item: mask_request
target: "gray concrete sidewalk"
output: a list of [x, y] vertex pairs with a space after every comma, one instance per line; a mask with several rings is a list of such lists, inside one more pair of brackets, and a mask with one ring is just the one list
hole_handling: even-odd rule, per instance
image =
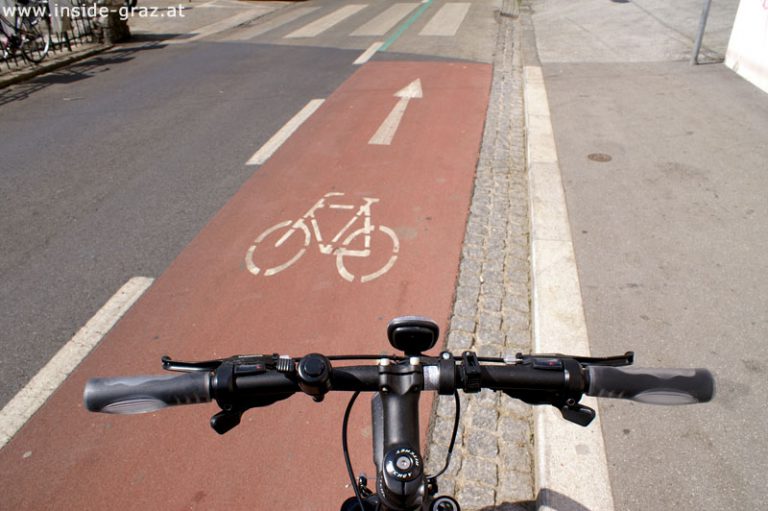
[[[531, 2], [536, 32], [536, 45], [542, 63], [589, 62], [616, 63], [689, 60], [691, 56], [704, 4], [703, 0], [678, 0], [671, 2], [660, 0], [582, 0], [575, 2], [556, 0], [536, 0]], [[713, 0], [702, 48], [702, 60], [723, 61], [738, 4], [737, 0]]]
[[[569, 218], [590, 345], [595, 356], [637, 351], [638, 366], [709, 367], [716, 375], [719, 393], [711, 404], [692, 407], [664, 408], [607, 400], [599, 405], [613, 499], [600, 509], [645, 510], [762, 509], [768, 480], [768, 444], [763, 433], [768, 425], [763, 396], [768, 392], [766, 339], [768, 335], [768, 267], [765, 256], [768, 245], [768, 165], [768, 96], [719, 63], [696, 66], [688, 65], [703, 3], [698, 1], [664, 2], [637, 0], [630, 2], [545, 0], [531, 2], [537, 54], [531, 60], [542, 67]], [[714, 2], [704, 42], [706, 61], [718, 62], [724, 54], [738, 2]], [[583, 501], [566, 508], [582, 510]]]

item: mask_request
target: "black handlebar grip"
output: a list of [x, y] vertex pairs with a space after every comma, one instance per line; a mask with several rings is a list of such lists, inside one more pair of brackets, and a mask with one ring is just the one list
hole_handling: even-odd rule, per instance
[[715, 394], [715, 381], [710, 371], [706, 369], [685, 369], [623, 368], [604, 366], [588, 366], [590, 384], [586, 395], [601, 397], [628, 399], [644, 403], [666, 405], [677, 405], [709, 402]]
[[206, 372], [180, 375], [138, 376], [90, 379], [86, 384], [83, 398], [85, 407], [90, 411], [119, 414], [132, 414], [149, 412], [175, 405], [210, 402], [210, 375]]

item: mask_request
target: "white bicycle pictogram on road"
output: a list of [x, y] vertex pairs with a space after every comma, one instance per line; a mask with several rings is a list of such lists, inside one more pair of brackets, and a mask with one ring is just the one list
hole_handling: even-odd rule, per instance
[[[363, 197], [364, 204], [360, 205], [353, 217], [337, 232], [329, 242], [324, 241], [316, 213], [325, 208], [336, 210], [354, 210], [356, 206], [352, 204], [342, 204], [328, 199], [345, 196], [342, 192], [329, 192], [314, 204], [300, 219], [281, 222], [267, 229], [258, 236], [246, 253], [245, 260], [247, 269], [254, 275], [273, 276], [295, 264], [307, 252], [313, 237], [322, 255], [335, 255], [337, 270], [341, 277], [350, 282], [354, 282], [358, 278], [361, 283], [369, 282], [388, 272], [396, 262], [399, 250], [399, 240], [395, 232], [387, 226], [373, 224], [371, 218], [371, 207], [380, 200], [376, 198]], [[358, 277], [347, 269], [344, 258], [369, 258], [372, 254], [372, 245], [371, 240], [375, 233], [383, 233], [391, 242], [391, 255], [384, 264], [373, 271]], [[282, 247], [294, 235], [303, 237], [303, 246], [284, 263], [266, 267], [259, 260], [267, 259], [264, 252]], [[362, 248], [351, 248], [352, 243], [362, 235]], [[362, 222], [362, 227], [352, 230], [353, 226]], [[382, 246], [377, 243], [376, 247]]]

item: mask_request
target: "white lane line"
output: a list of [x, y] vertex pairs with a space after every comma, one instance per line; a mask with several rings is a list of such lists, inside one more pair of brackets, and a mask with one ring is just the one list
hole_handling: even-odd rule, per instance
[[319, 7], [300, 7], [290, 12], [283, 14], [249, 29], [244, 29], [227, 38], [226, 40], [248, 40], [280, 27], [305, 16], [319, 9]]
[[246, 12], [239, 13], [220, 21], [205, 26], [191, 32], [192, 37], [182, 39], [176, 38], [165, 42], [164, 44], [175, 45], [189, 43], [238, 26], [248, 22], [266, 13], [263, 9], [254, 9]]
[[367, 4], [352, 4], [340, 8], [333, 12], [312, 22], [305, 26], [285, 36], [287, 38], [303, 38], [314, 37], [324, 32], [339, 23], [356, 14], [367, 7]]
[[352, 63], [355, 65], [361, 65], [369, 61], [378, 50], [384, 45], [383, 41], [374, 43], [362, 54]]
[[227, 2], [223, 2], [222, 0], [213, 0], [215, 1], [208, 2], [197, 7], [197, 9], [205, 8], [218, 9], [242, 9], [243, 5], [241, 2], [235, 2], [231, 1]]
[[45, 402], [49, 397], [131, 307], [152, 283], [153, 279], [145, 277], [134, 277], [127, 282], [53, 357], [5, 406], [0, 413], [0, 448], [4, 447], [9, 440], [16, 434], [27, 421]]
[[313, 99], [277, 132], [249, 159], [246, 165], [260, 165], [267, 161], [279, 148], [323, 103], [325, 99]]
[[[526, 117], [531, 227], [532, 310], [534, 353], [567, 353], [577, 355], [590, 355], [589, 342], [567, 209], [542, 70], [534, 65], [524, 67], [524, 97]], [[540, 498], [538, 510], [545, 511], [564, 509], [557, 501], [557, 495], [566, 495], [585, 509], [610, 511], [614, 508], [599, 415], [586, 429], [564, 421], [560, 415], [549, 407], [535, 407], [534, 412], [536, 443], [536, 488]], [[597, 407], [596, 399], [584, 397], [582, 403], [593, 408]], [[538, 492], [546, 487], [550, 492]]]
[[459, 3], [448, 3], [443, 5], [419, 33], [422, 36], [455, 36], [459, 28], [467, 14], [471, 5], [470, 3], [463, 2]]
[[419, 5], [418, 3], [398, 3], [393, 5], [350, 34], [352, 36], [381, 36], [388, 32]]

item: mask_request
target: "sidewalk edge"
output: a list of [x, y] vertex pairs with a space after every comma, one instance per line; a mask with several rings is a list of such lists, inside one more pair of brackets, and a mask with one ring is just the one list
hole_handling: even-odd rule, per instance
[[[529, 179], [530, 244], [532, 331], [534, 352], [589, 355], [589, 343], [567, 208], [542, 69], [537, 61], [535, 39], [529, 14], [525, 13], [527, 20], [522, 51], [525, 56], [523, 83], [526, 133], [526, 162]], [[564, 421], [557, 412], [549, 408], [536, 407], [534, 411], [534, 457], [537, 509], [543, 511], [613, 511], [614, 507], [600, 420], [596, 418], [589, 427], [583, 428]], [[595, 399], [583, 399], [586, 406], [597, 407]]]
[[16, 73], [12, 76], [6, 78], [0, 77], [0, 89], [7, 87], [56, 70], [69, 65], [73, 63], [90, 57], [106, 51], [114, 47], [114, 45], [106, 44], [80, 52], [73, 52], [73, 54], [59, 60], [47, 62], [29, 69]]

